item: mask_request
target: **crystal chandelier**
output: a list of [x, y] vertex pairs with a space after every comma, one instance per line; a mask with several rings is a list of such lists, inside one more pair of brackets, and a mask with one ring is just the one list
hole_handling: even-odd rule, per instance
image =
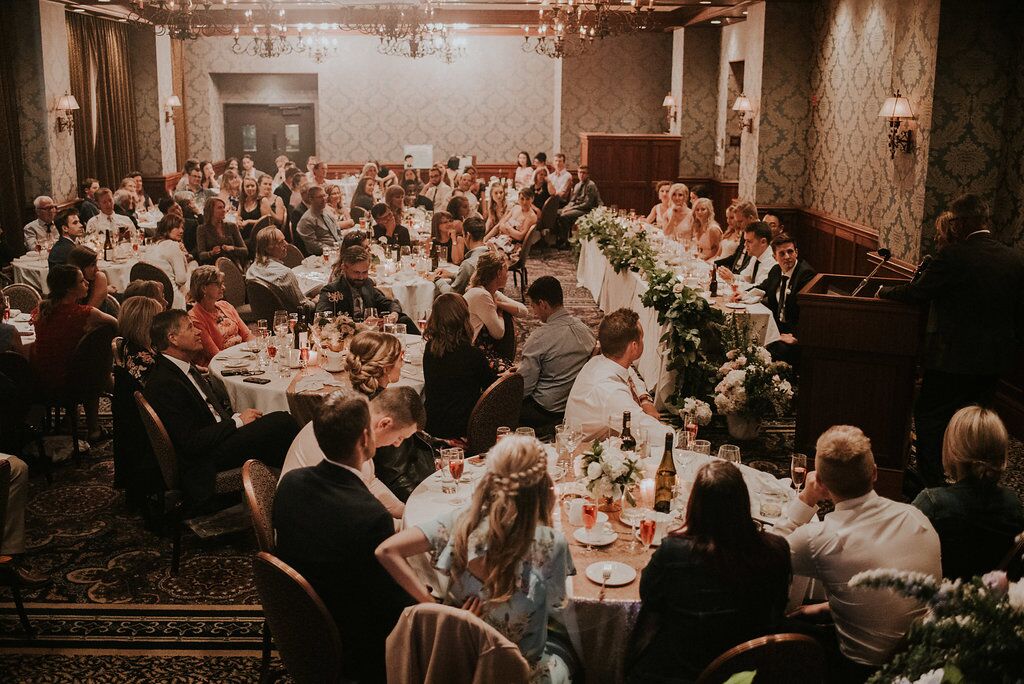
[[396, 56], [402, 56], [415, 59], [430, 56], [436, 56], [447, 65], [466, 54], [462, 41], [452, 36], [449, 27], [438, 23], [420, 25], [412, 29], [410, 34], [403, 37], [381, 36], [377, 51], [382, 54]]
[[270, 59], [290, 54], [296, 50], [287, 35], [288, 27], [285, 21], [285, 9], [273, 9], [273, 3], [266, 1], [263, 8], [263, 23], [256, 23], [254, 11], [250, 9], [245, 11], [246, 25], [251, 33], [251, 40], [246, 44], [242, 43], [242, 28], [236, 25], [233, 30], [234, 36], [232, 51], [236, 54], [245, 54], [251, 56]]
[[311, 25], [299, 26], [295, 49], [295, 51], [304, 54], [318, 64], [323, 63], [326, 59], [336, 56], [338, 52], [338, 37], [328, 36], [325, 31], [331, 28], [338, 29], [340, 25], [333, 25], [321, 24], [318, 29]]
[[219, 23], [219, 19], [223, 14], [218, 8], [225, 8], [229, 6], [229, 0], [130, 0], [128, 18], [131, 23], [153, 25], [157, 35], [168, 35], [172, 38], [180, 40], [195, 40], [203, 36], [224, 35], [231, 31], [229, 26]]
[[[537, 27], [523, 26], [524, 34], [523, 51], [536, 53], [553, 58], [560, 58], [576, 56], [587, 52], [596, 40], [611, 36], [627, 34], [650, 29], [654, 26], [653, 0], [644, 5], [641, 0], [631, 0], [625, 5], [599, 0], [590, 3], [571, 0], [544, 0], [540, 9]], [[613, 9], [612, 6], [627, 6], [633, 9]]]

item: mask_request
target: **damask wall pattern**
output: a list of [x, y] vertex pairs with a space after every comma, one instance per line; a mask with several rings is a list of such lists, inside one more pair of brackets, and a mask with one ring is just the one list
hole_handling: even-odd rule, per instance
[[[163, 150], [165, 146], [161, 134], [163, 124], [160, 94], [158, 79], [156, 37], [152, 30], [140, 29], [128, 32], [131, 62], [132, 80], [134, 89], [136, 114], [136, 143], [139, 171], [148, 176], [163, 174]], [[173, 139], [170, 148], [173, 150]], [[154, 141], [161, 141], [158, 145]]]
[[714, 174], [714, 163], [716, 132], [715, 127], [718, 103], [718, 73], [720, 50], [721, 31], [716, 28], [694, 27], [683, 29], [683, 44], [682, 55], [683, 65], [682, 96], [679, 101], [681, 146], [679, 176], [684, 177], [711, 178]]
[[[65, 36], [66, 26], [64, 6], [56, 3], [40, 0], [39, 5], [41, 36], [46, 38], [42, 41], [42, 49], [45, 107], [49, 119], [59, 98], [70, 89], [68, 44]], [[62, 201], [76, 196], [77, 176], [74, 137], [66, 132], [57, 132], [53, 125], [47, 127], [47, 142], [49, 157], [51, 191], [55, 200]]]
[[[16, 44], [11, 46], [13, 57], [18, 61], [14, 73], [17, 84], [17, 97], [23, 161], [25, 202], [30, 202], [35, 196], [53, 194], [52, 179], [50, 174], [48, 140], [49, 130], [53, 125], [53, 115], [47, 107], [43, 66], [43, 56], [40, 35], [33, 30], [15, 31]], [[39, 0], [17, 0], [15, 11], [28, 28], [39, 23], [40, 17]]]
[[[811, 94], [815, 99], [808, 138], [808, 178], [804, 205], [878, 230], [880, 244], [889, 247], [900, 259], [915, 260], [919, 253], [931, 124], [931, 111], [939, 21], [939, 0], [822, 0], [811, 7], [812, 37]], [[877, 116], [881, 103], [897, 86], [910, 98], [917, 115], [914, 152], [900, 154], [891, 162], [886, 147], [886, 123]]]
[[[551, 148], [554, 128], [553, 99], [557, 61], [522, 51], [520, 37], [467, 37], [466, 56], [447, 66], [432, 58], [415, 60], [379, 55], [375, 38], [345, 35], [338, 55], [318, 65], [302, 55], [290, 55], [267, 61], [233, 54], [231, 38], [203, 38], [186, 52], [185, 73], [188, 92], [188, 123], [190, 155], [216, 159], [223, 157], [223, 128], [220, 92], [210, 74], [316, 74], [318, 79], [317, 116], [317, 148], [319, 156], [338, 161], [372, 158], [400, 159], [403, 144], [433, 144], [438, 162], [455, 153], [475, 153], [481, 163], [511, 161], [519, 149], [544, 150]], [[262, 93], [252, 91], [251, 102], [262, 102]]]
[[672, 54], [672, 34], [642, 33], [633, 35], [612, 37], [597, 41], [594, 49], [582, 56], [562, 60], [561, 96], [561, 147], [567, 158], [567, 163], [573, 167], [578, 163], [580, 151], [579, 136], [581, 132], [637, 133], [665, 133], [665, 111], [662, 106], [665, 95], [670, 89]]

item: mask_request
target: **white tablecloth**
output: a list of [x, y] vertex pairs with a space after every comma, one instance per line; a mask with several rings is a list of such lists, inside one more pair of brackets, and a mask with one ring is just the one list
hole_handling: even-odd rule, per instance
[[[250, 361], [250, 366], [255, 367], [255, 358], [246, 351], [247, 344], [243, 343], [220, 352], [212, 359], [210, 365], [211, 376], [224, 387], [229, 398], [234, 411], [239, 412], [248, 408], [253, 408], [265, 413], [276, 411], [288, 411], [287, 390], [299, 369], [289, 370], [286, 376], [282, 377], [275, 371], [268, 368], [264, 374], [255, 377], [266, 378], [272, 382], [265, 384], [245, 383], [245, 378], [250, 376], [232, 376], [224, 377], [225, 364], [234, 359], [244, 358]], [[393, 386], [409, 386], [422, 394], [424, 384], [422, 366], [422, 352], [416, 354], [408, 355], [399, 381]], [[401, 338], [406, 347], [419, 346], [422, 350], [422, 338], [415, 335], [406, 335]], [[409, 357], [411, 356], [419, 358], [415, 363]]]
[[[407, 269], [395, 275], [384, 275], [379, 266], [373, 278], [375, 285], [386, 295], [398, 301], [404, 313], [415, 321], [429, 313], [436, 295], [435, 284]], [[304, 293], [308, 296], [327, 284], [330, 278], [330, 266], [307, 258], [303, 264], [293, 269]], [[440, 267], [454, 269], [450, 264], [442, 263]]]
[[[15, 282], [25, 283], [31, 285], [37, 289], [44, 295], [48, 293], [46, 280], [49, 268], [45, 251], [40, 259], [34, 252], [15, 259], [12, 263]], [[134, 256], [119, 262], [110, 262], [100, 259], [97, 267], [106, 274], [110, 284], [119, 292], [123, 292], [130, 282], [130, 274], [132, 266], [140, 260]]]

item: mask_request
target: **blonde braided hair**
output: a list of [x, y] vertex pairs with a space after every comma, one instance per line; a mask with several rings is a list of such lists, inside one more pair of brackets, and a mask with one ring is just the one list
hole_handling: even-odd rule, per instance
[[372, 331], [363, 331], [354, 336], [349, 346], [349, 352], [346, 358], [344, 371], [348, 373], [351, 384], [354, 389], [368, 396], [373, 396], [387, 385], [387, 377], [401, 356], [402, 350], [400, 341], [393, 335]]

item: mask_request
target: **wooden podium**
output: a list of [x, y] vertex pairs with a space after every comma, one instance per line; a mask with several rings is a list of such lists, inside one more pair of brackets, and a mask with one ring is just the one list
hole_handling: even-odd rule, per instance
[[873, 278], [858, 297], [848, 296], [862, 280], [862, 276], [819, 274], [799, 292], [800, 322], [798, 338], [801, 351], [799, 387], [797, 402], [796, 450], [811, 455], [819, 435], [833, 425], [846, 424], [860, 427], [870, 439], [879, 474], [876, 489], [882, 495], [900, 500], [903, 475], [909, 454], [911, 422], [919, 351], [922, 347], [925, 312], [922, 308], [872, 297], [881, 285], [899, 284], [905, 280], [888, 278]]

